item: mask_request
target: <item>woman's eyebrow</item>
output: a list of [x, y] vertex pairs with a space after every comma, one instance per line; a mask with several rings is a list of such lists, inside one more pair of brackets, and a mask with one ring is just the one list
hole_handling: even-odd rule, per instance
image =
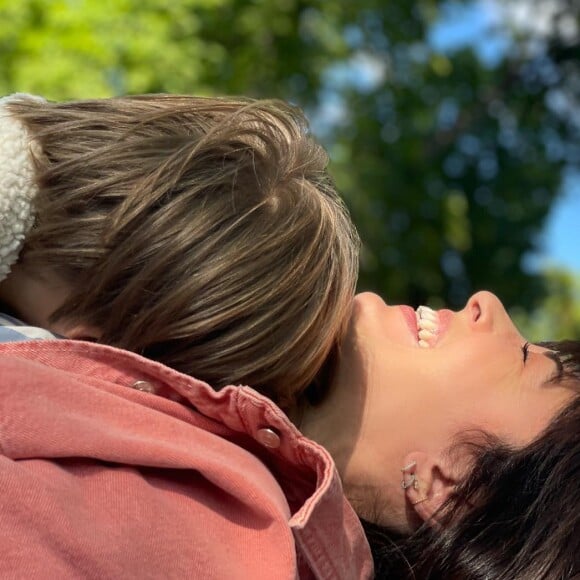
[[550, 360], [555, 363], [556, 367], [555, 371], [545, 383], [548, 384], [557, 384], [564, 378], [565, 372], [564, 366], [560, 357], [557, 352], [551, 350], [541, 353], [541, 354]]

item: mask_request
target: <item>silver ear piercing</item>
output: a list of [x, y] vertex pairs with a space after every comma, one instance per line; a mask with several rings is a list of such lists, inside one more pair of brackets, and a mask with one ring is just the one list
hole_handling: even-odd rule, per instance
[[[420, 487], [418, 478], [415, 473], [408, 473], [408, 471], [416, 467], [416, 461], [414, 461], [401, 468], [402, 476], [401, 486], [403, 490], [408, 490], [411, 486], [414, 490], [418, 491]], [[414, 506], [424, 502], [428, 500], [428, 496], [424, 496], [411, 503]]]
[[401, 484], [402, 489], [405, 490], [411, 487], [413, 487], [413, 489], [418, 490], [419, 488], [419, 482], [414, 473], [409, 476], [410, 480], [405, 480], [405, 478], [402, 479]]
[[401, 468], [402, 475], [401, 486], [403, 490], [413, 487], [413, 489], [418, 490], [419, 488], [419, 482], [415, 474], [416, 473], [407, 473], [408, 471], [416, 466], [416, 461], [414, 461]]

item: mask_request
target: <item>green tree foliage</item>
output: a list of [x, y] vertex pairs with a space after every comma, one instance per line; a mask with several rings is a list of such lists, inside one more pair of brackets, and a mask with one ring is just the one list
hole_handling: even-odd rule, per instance
[[[523, 269], [524, 258], [536, 248], [536, 239], [559, 190], [562, 167], [580, 162], [577, 144], [578, 119], [568, 115], [565, 106], [555, 107], [557, 97], [562, 101], [579, 71], [570, 61], [565, 71], [551, 55], [565, 44], [555, 35], [549, 39], [552, 48], [530, 52], [528, 37], [522, 37], [506, 58], [492, 68], [483, 66], [474, 53], [466, 50], [449, 57], [432, 51], [425, 41], [428, 11], [414, 13], [407, 38], [398, 37], [396, 44], [389, 42], [390, 32], [397, 26], [391, 10], [377, 8], [370, 23], [361, 23], [360, 48], [385, 64], [383, 80], [369, 91], [350, 90], [344, 97], [351, 119], [332, 137], [337, 146], [339, 174], [367, 243], [363, 271], [363, 285], [376, 288], [394, 301], [409, 299], [416, 303], [437, 302], [437, 295], [449, 304], [460, 306], [474, 290], [492, 287], [508, 305], [520, 305], [527, 309], [537, 305], [547, 290], [542, 276]], [[576, 39], [566, 39], [569, 48]]]
[[[347, 198], [364, 241], [361, 287], [378, 290], [394, 302], [461, 305], [472, 291], [485, 287], [497, 291], [508, 305], [533, 311], [550, 289], [542, 277], [523, 268], [525, 256], [535, 249], [537, 236], [559, 191], [562, 169], [580, 162], [577, 113], [573, 114], [580, 72], [578, 26], [577, 8], [568, 0], [560, 0], [550, 33], [540, 38], [522, 28], [508, 34], [512, 46], [503, 59], [492, 66], [484, 65], [471, 49], [449, 55], [436, 52], [429, 42], [429, 28], [447, 4], [430, 0], [330, 0], [18, 0], [0, 0], [0, 92], [30, 91], [55, 99], [160, 91], [206, 94], [228, 93], [287, 98], [307, 109], [331, 152], [337, 183]], [[535, 0], [506, 0], [503, 5], [526, 2], [532, 5]]]
[[203, 81], [206, 71], [223, 63], [223, 47], [206, 42], [198, 33], [202, 24], [197, 12], [220, 11], [227, 0], [181, 0], [177, 2], [158, 0], [25, 0], [19, 2], [0, 0], [0, 88], [4, 93], [13, 90], [36, 92], [51, 98], [100, 97], [116, 94], [160, 91], [186, 92], [207, 90]]
[[322, 0], [282, 0], [278, 2], [234, 0], [24, 0], [18, 2], [0, 0], [0, 90], [5, 93], [14, 90], [38, 92], [53, 98], [89, 97], [128, 93], [159, 92], [252, 94], [258, 96], [295, 97], [302, 104], [314, 100], [324, 69], [336, 60], [347, 56], [347, 47], [342, 36], [344, 9]]
[[529, 340], [534, 341], [573, 339], [580, 337], [580, 276], [558, 269], [553, 268], [546, 271], [545, 275], [548, 291], [547, 296], [541, 305], [530, 313], [525, 312], [520, 308], [514, 309], [514, 318], [521, 331]]
[[[368, 244], [365, 266], [366, 282], [398, 300], [408, 295], [418, 302], [428, 300], [432, 294], [446, 297], [451, 304], [460, 305], [474, 290], [491, 285], [508, 303], [535, 304], [542, 293], [541, 278], [521, 270], [522, 257], [534, 249], [534, 240], [558, 191], [562, 160], [547, 159], [543, 135], [550, 130], [558, 131], [558, 120], [546, 113], [541, 97], [531, 100], [509, 62], [492, 71], [483, 70], [471, 52], [463, 52], [450, 61], [441, 56], [428, 56], [416, 68], [413, 62], [404, 64], [409, 79], [405, 82], [390, 79], [369, 94], [353, 94], [349, 99], [349, 108], [356, 116], [354, 134], [348, 126], [339, 141], [350, 163], [348, 191], [358, 223], [364, 222]], [[387, 274], [377, 281], [375, 273], [380, 269]]]

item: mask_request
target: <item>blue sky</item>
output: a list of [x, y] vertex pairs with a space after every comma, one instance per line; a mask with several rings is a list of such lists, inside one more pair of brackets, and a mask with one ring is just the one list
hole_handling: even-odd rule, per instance
[[[476, 0], [472, 3], [464, 4], [449, 2], [444, 5], [441, 20], [432, 27], [429, 40], [434, 48], [447, 52], [469, 45], [473, 46], [483, 61], [492, 66], [510, 46], [509, 38], [500, 32], [490, 33], [501, 17], [498, 1], [502, 0]], [[559, 200], [554, 205], [539, 240], [541, 251], [530, 260], [530, 264], [562, 266], [580, 273], [580, 173], [571, 174], [565, 179]], [[520, 12], [514, 16], [521, 21], [538, 29], [548, 24], [552, 3], [548, 0], [543, 0], [542, 6], [545, 13], [525, 14], [526, 3], [520, 2]]]
[[580, 178], [578, 174], [575, 178], [568, 180], [567, 186], [563, 188], [561, 199], [552, 209], [542, 236], [543, 251], [538, 257], [547, 262], [567, 267], [580, 273]]

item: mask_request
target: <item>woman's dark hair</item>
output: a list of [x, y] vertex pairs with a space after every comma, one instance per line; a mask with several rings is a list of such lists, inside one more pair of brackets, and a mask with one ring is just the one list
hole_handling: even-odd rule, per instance
[[[580, 576], [580, 392], [536, 440], [522, 448], [516, 449], [502, 443], [497, 438], [487, 435], [484, 443], [468, 444], [473, 454], [472, 470], [438, 513], [438, 520], [443, 524], [435, 528], [425, 523], [410, 536], [405, 536], [378, 525], [362, 521], [373, 553], [377, 578], [445, 580], [560, 580], [576, 578]], [[577, 390], [580, 383], [580, 340], [541, 344], [553, 350], [560, 369], [558, 382]]]

